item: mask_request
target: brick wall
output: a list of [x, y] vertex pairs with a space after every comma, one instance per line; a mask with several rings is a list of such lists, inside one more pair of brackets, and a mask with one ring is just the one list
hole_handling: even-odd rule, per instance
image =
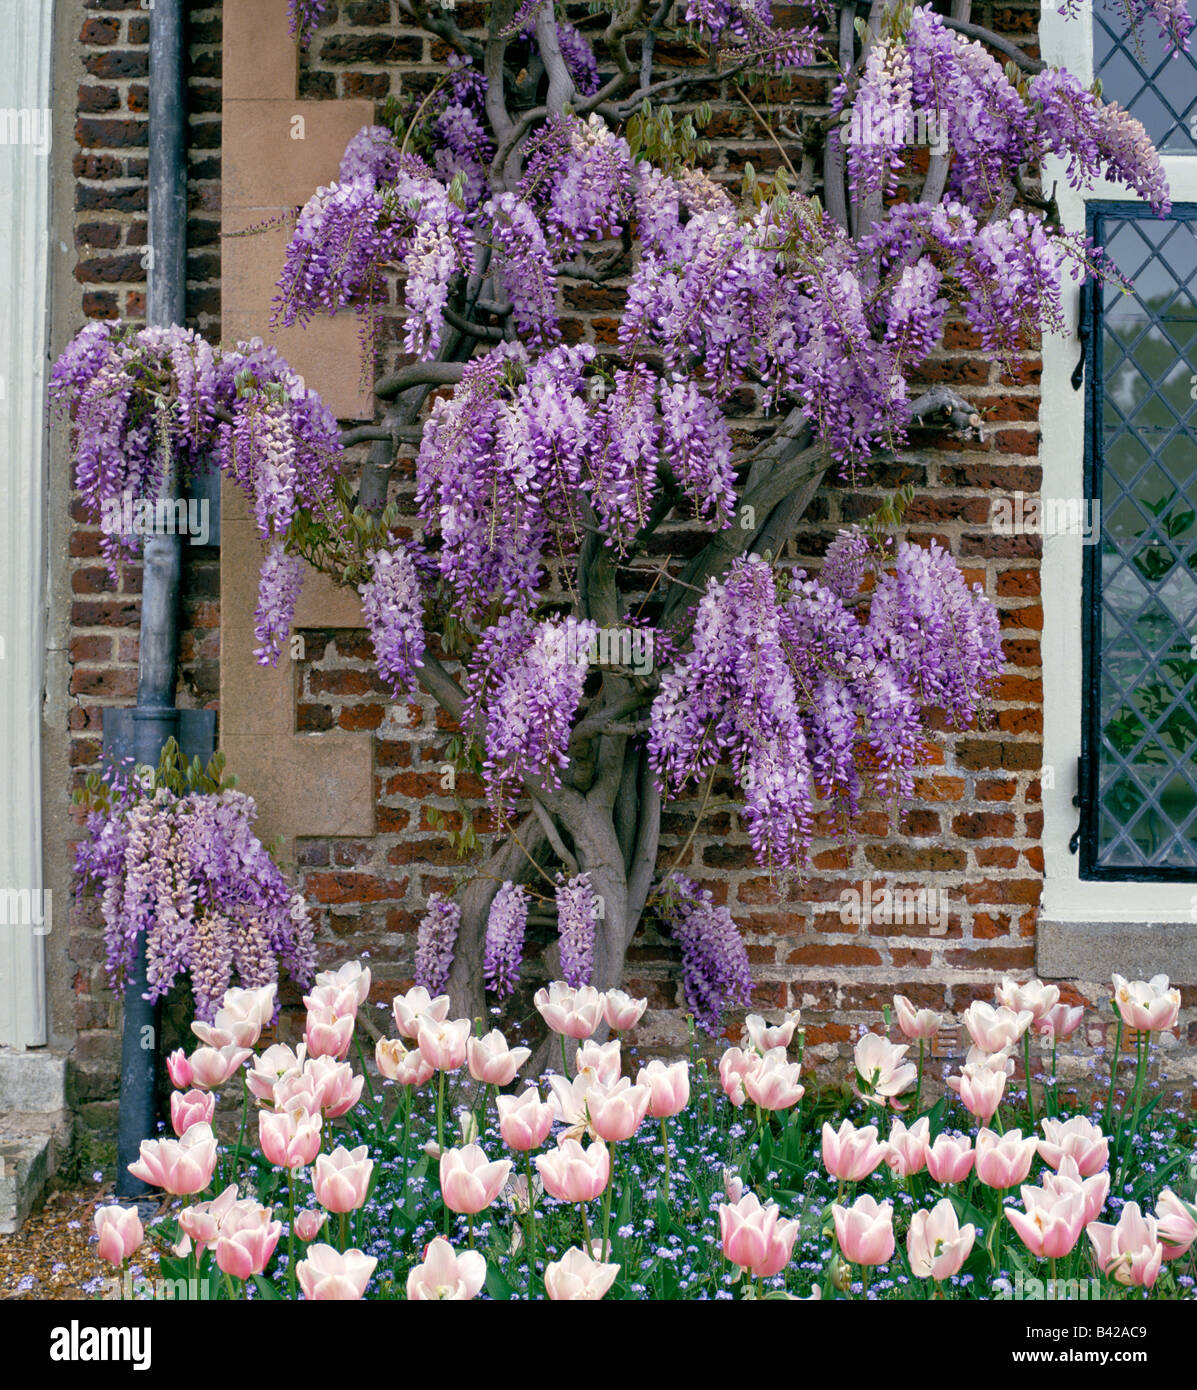
[[[814, 501], [789, 553], [814, 566], [837, 526], [874, 510], [884, 490], [912, 481], [920, 493], [908, 517], [912, 534], [945, 543], [1000, 609], [1007, 661], [988, 728], [951, 736], [930, 754], [913, 803], [893, 828], [881, 807], [870, 810], [854, 845], [819, 842], [809, 878], [778, 889], [757, 869], [734, 811], [709, 814], [681, 863], [728, 904], [747, 935], [760, 1008], [802, 1007], [812, 1050], [830, 1060], [896, 991], [927, 1005], [958, 1010], [975, 998], [989, 998], [1002, 972], [1031, 973], [1043, 863], [1039, 779], [1043, 757], [1038, 539], [994, 537], [985, 526], [991, 496], [1040, 488], [1037, 359], [1016, 379], [1006, 378], [963, 324], [954, 322], [923, 380], [949, 383], [974, 401], [986, 421], [984, 441], [964, 445], [917, 432], [899, 460], [877, 466], [861, 490], [824, 489]], [[428, 815], [436, 807], [453, 823], [459, 806], [438, 777], [450, 726], [430, 704], [394, 705], [374, 673], [364, 633], [309, 633], [299, 673], [298, 729], [369, 729], [374, 735], [376, 834], [364, 840], [308, 839], [296, 844], [300, 880], [319, 917], [324, 959], [369, 951], [382, 1001], [410, 979], [415, 926], [430, 890], [450, 890], [465, 873]], [[96, 0], [80, 36], [76, 232], [80, 249], [80, 317], [142, 313], [145, 192], [146, 25], [137, 0]], [[425, 93], [448, 55], [443, 45], [402, 24], [390, 0], [354, 0], [334, 6], [301, 61], [300, 97], [409, 101]], [[101, 706], [131, 699], [135, 690], [138, 570], [114, 592], [96, 558], [98, 535], [81, 526], [75, 531], [72, 764], [78, 776], [97, 759]], [[219, 4], [191, 6], [189, 322], [219, 337]], [[100, 984], [97, 920], [92, 907], [80, 914], [75, 938], [80, 1064], [91, 1077], [91, 1100], [113, 1094], [117, 1050], [113, 1003]], [[213, 704], [219, 636], [214, 563], [202, 552], [190, 556], [180, 702]], [[645, 1044], [674, 1043], [682, 1038], [677, 950], [650, 922], [630, 951], [628, 988], [652, 1000], [639, 1036]], [[866, 881], [895, 888], [943, 888], [950, 906], [947, 927], [844, 924], [839, 894]], [[748, 159], [760, 172], [776, 167], [776, 153], [736, 95], [712, 83], [712, 173], [737, 187]], [[619, 289], [581, 285], [565, 292], [566, 336], [612, 342]], [[975, 5], [973, 16], [1035, 50], [1036, 4]], [[691, 832], [694, 806], [667, 807], [663, 823], [661, 866], [671, 865]], [[678, 527], [659, 536], [659, 556], [685, 554], [695, 537]], [[825, 82], [798, 78], [788, 100], [826, 101]], [[1064, 989], [1071, 1002], [1103, 999], [1104, 981]], [[463, 28], [478, 24], [481, 7], [460, 4], [456, 16]], [[737, 426], [751, 436], [755, 403], [747, 396]], [[757, 106], [780, 96], [774, 87], [748, 90]], [[399, 360], [393, 338], [384, 350], [390, 366]], [[410, 500], [410, 473], [400, 484], [401, 499]], [[660, 46], [664, 64], [681, 56]], [[1197, 994], [1185, 998], [1190, 1021]]]

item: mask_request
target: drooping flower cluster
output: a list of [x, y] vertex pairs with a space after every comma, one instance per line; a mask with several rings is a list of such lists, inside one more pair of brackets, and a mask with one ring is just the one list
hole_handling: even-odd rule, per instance
[[[170, 474], [172, 458], [183, 479], [207, 454], [215, 454], [223, 472], [245, 490], [262, 539], [280, 539], [300, 507], [328, 515], [341, 456], [340, 437], [334, 416], [274, 349], [255, 339], [226, 350], [214, 349], [191, 331], [91, 323], [80, 332], [62, 354], [51, 373], [51, 403], [72, 416], [76, 482], [90, 516], [102, 522], [110, 508], [119, 511], [123, 500], [156, 500]], [[102, 546], [114, 574], [118, 560], [137, 554], [141, 537], [113, 532], [106, 525]], [[277, 592], [277, 561], [271, 583]]]
[[460, 924], [460, 906], [453, 900], [433, 891], [429, 896], [425, 914], [418, 925], [414, 969], [415, 984], [434, 996], [442, 994], [447, 986]]
[[329, 0], [288, 0], [289, 29], [292, 37], [296, 39], [302, 48], [307, 48], [313, 33], [327, 11]]
[[484, 949], [484, 976], [487, 988], [504, 997], [513, 992], [519, 978], [528, 913], [528, 898], [526, 888], [509, 881], [501, 886], [492, 902], [488, 918]]
[[561, 975], [571, 987], [578, 988], [590, 984], [594, 965], [594, 942], [599, 918], [597, 901], [589, 875], [584, 872], [566, 881], [559, 875], [556, 897], [560, 943]]
[[[687, 0], [685, 20], [699, 29], [704, 36], [733, 55], [766, 63], [778, 69], [807, 66], [815, 59], [819, 30], [811, 25], [795, 31], [774, 25], [771, 0]], [[810, 7], [825, 17], [832, 11], [820, 0]]]
[[484, 752], [483, 775], [494, 803], [501, 807], [526, 778], [549, 790], [560, 787], [560, 771], [567, 765], [569, 738], [581, 698], [589, 662], [589, 647], [598, 630], [593, 622], [569, 617], [538, 622], [523, 613], [505, 615], [485, 633], [474, 654], [467, 681], [467, 698], [462, 725], [479, 733]]
[[977, 589], [969, 590], [947, 552], [904, 544], [878, 581], [867, 626], [862, 626], [848, 604], [867, 566], [882, 565], [856, 538], [840, 541], [829, 556], [830, 588], [796, 571], [779, 594], [771, 567], [756, 555], [735, 561], [725, 581], [711, 581], [698, 609], [691, 649], [665, 674], [651, 712], [650, 757], [666, 791], [678, 789], [721, 761], [732, 764], [745, 798], [744, 816], [759, 863], [788, 868], [803, 860], [810, 837], [813, 793], [834, 797], [848, 817], [858, 809], [860, 766], [873, 765], [880, 793], [909, 797], [925, 731], [919, 712], [920, 703], [941, 705], [952, 723], [968, 722], [980, 695], [1001, 667], [998, 617]]
[[633, 181], [630, 148], [625, 140], [615, 135], [597, 114], [585, 120], [572, 115], [552, 116], [530, 144], [527, 170], [520, 187], [521, 196], [541, 213], [552, 249], [563, 253], [590, 239], [617, 236], [633, 209]]
[[724, 1012], [735, 1005], [746, 1006], [751, 1002], [752, 980], [746, 949], [736, 923], [725, 906], [715, 904], [710, 890], [700, 890], [691, 879], [674, 872], [663, 886], [663, 914], [682, 951], [683, 985], [687, 1005], [694, 1014], [697, 1026], [712, 1035], [718, 1034]]
[[260, 645], [254, 651], [259, 664], [276, 666], [284, 643], [290, 634], [293, 616], [307, 566], [301, 557], [288, 555], [280, 542], [271, 547], [261, 567], [255, 619], [255, 635]]
[[301, 211], [288, 247], [275, 304], [276, 317], [285, 325], [305, 322], [321, 310], [332, 314], [354, 301], [371, 332], [384, 294], [387, 267], [398, 264], [405, 272], [405, 350], [421, 358], [435, 356], [440, 344], [449, 283], [455, 273], [472, 268], [474, 247], [463, 209], [450, 197], [449, 187], [426, 165], [413, 155], [400, 155], [385, 128], [364, 128], [347, 150], [339, 181], [317, 190]]
[[371, 635], [378, 671], [397, 699], [401, 691], [411, 689], [416, 679], [415, 670], [424, 664], [425, 639], [422, 598], [414, 561], [407, 547], [397, 545], [388, 550], [377, 550], [370, 556], [371, 576], [360, 588], [363, 616]]
[[107, 813], [94, 809], [87, 817], [87, 836], [75, 846], [80, 891], [89, 884], [101, 892], [108, 979], [113, 989], [120, 989], [134, 962], [140, 938], [145, 935], [150, 999], [162, 999], [182, 972], [190, 975], [198, 1017], [209, 1022], [235, 975], [246, 988], [260, 988], [276, 981], [281, 963], [299, 983], [310, 984], [314, 970], [314, 939], [304, 900], [290, 889], [277, 866], [251, 830], [257, 810], [251, 798], [237, 791], [176, 795], [162, 786], [145, 795], [130, 779], [113, 779], [115, 794]]

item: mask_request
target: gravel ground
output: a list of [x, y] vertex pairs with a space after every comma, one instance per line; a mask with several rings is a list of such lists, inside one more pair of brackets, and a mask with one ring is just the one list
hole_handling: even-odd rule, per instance
[[0, 1300], [69, 1300], [101, 1298], [103, 1292], [102, 1281], [115, 1277], [114, 1268], [94, 1255], [93, 1215], [96, 1207], [112, 1201], [112, 1184], [89, 1184], [83, 1188], [62, 1189], [49, 1193], [41, 1209], [31, 1214], [18, 1234], [0, 1235]]

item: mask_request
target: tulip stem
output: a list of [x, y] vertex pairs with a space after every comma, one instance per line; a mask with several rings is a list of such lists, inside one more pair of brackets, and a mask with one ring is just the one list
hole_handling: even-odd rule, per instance
[[234, 1182], [239, 1185], [241, 1180], [241, 1165], [245, 1132], [247, 1122], [248, 1100], [248, 1088], [245, 1072], [242, 1068], [243, 1103], [234, 1168]]
[[918, 1068], [916, 1086], [916, 1092], [914, 1100], [914, 1114], [919, 1115], [923, 1080], [925, 1053], [925, 1039], [920, 1036], [919, 1041]]
[[1027, 1097], [1030, 1121], [1030, 1129], [1033, 1133], [1037, 1127], [1037, 1120], [1035, 1102], [1033, 1092], [1031, 1065], [1031, 1042], [1030, 1027], [1023, 1033], [1024, 1055], [1024, 1067]]
[[560, 1042], [564, 1076], [568, 1079], [570, 1074], [569, 1068], [566, 1041], [565, 1034], [560, 1034]]
[[236, 1292], [231, 1275], [226, 1271], [224, 1271], [224, 1279], [230, 1301], [237, 1301], [237, 1297]]
[[536, 1251], [536, 1225], [534, 1207], [534, 1193], [532, 1163], [530, 1150], [525, 1150], [525, 1164], [527, 1180], [527, 1195], [528, 1205], [527, 1234], [530, 1292], [532, 1281], [535, 1277], [536, 1271], [535, 1257]]
[[347, 1250], [349, 1245], [348, 1238], [348, 1212], [340, 1212], [340, 1250], [342, 1254]]
[[473, 1213], [467, 1213], [468, 1227], [468, 1243], [471, 1250], [475, 1249], [475, 1242], [474, 1219]]
[[617, 1168], [616, 1161], [617, 1143], [611, 1142], [611, 1163], [609, 1180], [603, 1198], [603, 1223], [602, 1262], [607, 1263], [609, 1249], [609, 1234], [611, 1203]]
[[1118, 1143], [1119, 1157], [1118, 1168], [1120, 1182], [1123, 1178], [1133, 1142], [1138, 1130], [1142, 1092], [1145, 1078], [1147, 1051], [1146, 1042], [1148, 1036], [1144, 1031], [1139, 1031], [1136, 1038], [1137, 1057], [1133, 1107], [1131, 1125], [1124, 1144], [1120, 1136]]
[[593, 1256], [593, 1245], [585, 1201], [579, 1204], [583, 1228], [586, 1250], [589, 1255]]
[[288, 1231], [288, 1259], [287, 1270], [289, 1294], [293, 1300], [296, 1296], [297, 1289], [296, 1280], [295, 1247], [295, 1195], [294, 1188], [295, 1170], [288, 1166], [288, 1210], [289, 1214]]
[[869, 1280], [869, 1266], [861, 1265], [862, 1285], [862, 1299], [868, 1300]]
[[664, 1158], [664, 1199], [668, 1203], [671, 1198], [670, 1164], [667, 1120], [663, 1115], [660, 1119], [660, 1127]]
[[1120, 1059], [1123, 1030], [1123, 1021], [1119, 1013], [1117, 1025], [1115, 1044], [1111, 1061], [1109, 1093], [1104, 1117], [1107, 1128], [1111, 1128], [1114, 1106], [1114, 1098], [1117, 1070]]

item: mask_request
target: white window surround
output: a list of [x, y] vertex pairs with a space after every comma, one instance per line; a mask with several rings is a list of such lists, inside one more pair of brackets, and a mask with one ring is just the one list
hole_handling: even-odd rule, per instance
[[0, 920], [0, 1045], [24, 1048], [46, 1043], [45, 938], [33, 922], [30, 899], [43, 889], [40, 760], [45, 583], [44, 498], [46, 489], [45, 404], [47, 329], [47, 275], [52, 6], [22, 5], [10, 16], [0, 54], [0, 116], [5, 122], [0, 148], [0, 606], [0, 880], [4, 897]]
[[[1188, 982], [1197, 977], [1197, 883], [1088, 881], [1079, 878], [1079, 856], [1068, 851], [1080, 815], [1074, 803], [1081, 746], [1083, 669], [1081, 623], [1083, 537], [1075, 534], [1044, 537], [1041, 578], [1043, 600], [1044, 760], [1053, 770], [1053, 785], [1043, 789], [1045, 882], [1038, 923], [1038, 954], [1041, 973], [1098, 979], [1120, 949], [1131, 951], [1121, 969], [1161, 971]], [[1082, 348], [1075, 330], [1079, 317], [1080, 285], [1067, 276], [1063, 288], [1064, 320], [1074, 328], [1067, 336], [1044, 335], [1041, 426], [1042, 495], [1047, 498], [1084, 498], [1084, 390], [1074, 390], [1070, 380]], [[1067, 69], [1087, 85], [1092, 79], [1091, 12], [1087, 4], [1073, 20], [1043, 9], [1040, 25], [1041, 52], [1046, 63]], [[1142, 201], [1121, 186], [1102, 183], [1081, 194], [1069, 185], [1060, 162], [1051, 160], [1044, 168], [1044, 188], [1056, 183], [1056, 197], [1066, 228], [1084, 231], [1086, 200]], [[1197, 156], [1169, 156], [1162, 158], [1174, 203], [1197, 202]]]

